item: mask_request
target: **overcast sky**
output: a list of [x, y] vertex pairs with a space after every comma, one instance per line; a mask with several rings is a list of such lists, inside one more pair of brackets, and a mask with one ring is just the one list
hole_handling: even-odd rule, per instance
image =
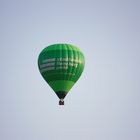
[[[0, 73], [0, 140], [140, 140], [140, 0], [49, 0], [0, 0], [0, 62], [1, 66]], [[40, 75], [37, 64], [38, 55], [43, 48], [53, 43], [69, 43], [78, 46], [84, 53], [86, 61], [85, 69], [81, 77], [67, 96], [65, 100], [65, 106], [59, 106], [57, 97], [53, 91]]]

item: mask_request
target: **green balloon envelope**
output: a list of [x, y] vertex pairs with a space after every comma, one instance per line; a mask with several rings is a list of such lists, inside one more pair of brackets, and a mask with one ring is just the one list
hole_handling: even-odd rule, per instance
[[55, 45], [51, 45], [43, 49], [39, 56], [38, 61], [38, 66], [41, 74], [45, 80], [50, 86], [54, 91], [61, 101], [62, 100], [63, 100], [69, 91], [80, 77], [83, 71], [85, 62], [84, 56], [80, 49], [72, 45], [68, 44], [53, 44]]

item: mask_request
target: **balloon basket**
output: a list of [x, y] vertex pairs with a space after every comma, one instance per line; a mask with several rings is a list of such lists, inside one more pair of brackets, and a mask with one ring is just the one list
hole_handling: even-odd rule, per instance
[[62, 100], [60, 100], [59, 103], [59, 105], [64, 105], [64, 101]]

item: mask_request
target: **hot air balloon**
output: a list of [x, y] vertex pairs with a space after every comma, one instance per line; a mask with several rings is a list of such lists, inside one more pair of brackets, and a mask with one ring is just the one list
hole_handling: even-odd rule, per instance
[[67, 94], [79, 78], [81, 75], [83, 71], [85, 62], [84, 56], [80, 49], [74, 46], [75, 45], [65, 44], [53, 44], [43, 49], [40, 54], [38, 58], [38, 64], [39, 70], [41, 74], [45, 80], [50, 86], [54, 91], [60, 100], [59, 101], [59, 105], [64, 105], [64, 99]]

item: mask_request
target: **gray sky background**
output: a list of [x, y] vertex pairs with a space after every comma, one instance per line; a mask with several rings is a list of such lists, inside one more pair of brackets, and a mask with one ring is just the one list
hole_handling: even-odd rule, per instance
[[[1, 66], [0, 73], [0, 140], [140, 140], [140, 0], [49, 0], [0, 0], [0, 62]], [[58, 99], [52, 90], [42, 78], [38, 70], [37, 63], [38, 55], [43, 48], [48, 45], [61, 42], [70, 43], [79, 47], [85, 55], [86, 60], [86, 64], [84, 72], [80, 79], [66, 97], [65, 102], [65, 106], [58, 106]]]

